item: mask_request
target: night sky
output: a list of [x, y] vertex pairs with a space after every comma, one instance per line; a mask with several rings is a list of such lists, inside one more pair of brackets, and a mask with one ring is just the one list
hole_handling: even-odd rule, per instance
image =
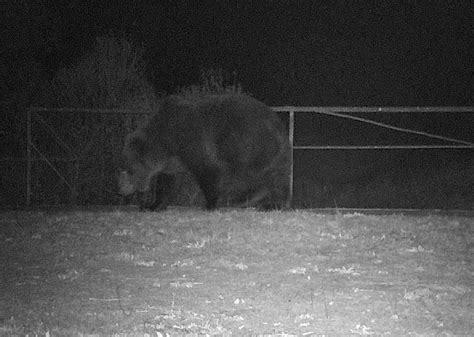
[[[170, 94], [176, 92], [178, 88], [198, 83], [200, 71], [204, 69], [222, 69], [231, 77], [235, 76], [247, 93], [271, 106], [474, 106], [473, 81], [474, 1], [302, 1], [165, 1], [161, 0], [107, 1], [81, 1], [11, 0], [0, 3], [0, 75], [0, 99], [5, 117], [19, 125], [0, 132], [8, 141], [9, 153], [22, 153], [23, 123], [14, 114], [22, 115], [28, 105], [41, 105], [47, 81], [52, 79], [59, 69], [72, 65], [93, 46], [98, 37], [111, 36], [126, 39], [145, 49], [146, 75], [158, 93]], [[321, 151], [297, 152], [295, 164], [297, 178], [306, 179], [304, 174], [328, 184], [324, 172], [328, 171], [334, 182], [360, 180], [357, 172], [371, 174], [369, 168], [378, 160], [379, 173], [395, 175], [392, 170], [416, 167], [440, 169], [447, 163], [458, 163], [472, 168], [472, 150], [447, 151], [441, 150], [426, 153], [406, 151], [396, 156], [393, 152], [372, 151], [351, 153], [332, 151], [325, 160]], [[402, 135], [395, 132], [374, 132], [366, 125], [358, 125], [326, 116], [299, 114], [296, 123], [296, 145], [364, 145], [397, 144]], [[369, 117], [387, 119], [397, 125], [472, 141], [473, 114], [379, 114]], [[404, 137], [403, 144], [426, 144], [426, 139], [413, 139]], [[312, 154], [312, 159], [298, 157]], [[311, 163], [310, 168], [300, 163]], [[460, 178], [463, 186], [467, 179]]]
[[221, 68], [230, 74], [235, 72], [245, 91], [272, 106], [288, 105], [305, 106], [362, 106], [366, 105], [399, 106], [473, 105], [472, 83], [473, 79], [473, 5], [471, 1], [410, 1], [404, 2], [392, 1], [195, 1], [11, 1], [5, 13], [6, 33], [3, 37], [6, 53], [27, 60], [34, 59], [50, 74], [78, 58], [82, 52], [91, 47], [96, 37], [107, 34], [125, 37], [145, 47], [149, 78], [158, 91], [171, 93], [179, 86], [197, 83], [200, 69]]

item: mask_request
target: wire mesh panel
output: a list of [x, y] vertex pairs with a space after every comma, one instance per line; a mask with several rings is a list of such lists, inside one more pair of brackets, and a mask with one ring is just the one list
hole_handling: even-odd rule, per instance
[[[120, 198], [117, 193], [116, 183], [117, 179], [117, 169], [120, 165], [120, 154], [125, 136], [137, 127], [146, 117], [147, 112], [118, 110], [74, 109], [58, 109], [36, 108], [29, 111], [27, 134], [26, 203], [30, 205], [75, 203], [80, 204], [110, 204], [117, 203]], [[63, 187], [58, 191], [58, 185]]]

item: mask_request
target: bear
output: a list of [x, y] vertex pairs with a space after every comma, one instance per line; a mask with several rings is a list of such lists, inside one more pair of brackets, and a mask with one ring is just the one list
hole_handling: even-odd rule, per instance
[[171, 96], [163, 100], [155, 113], [138, 129], [126, 137], [125, 143], [122, 153], [124, 164], [119, 180], [120, 193], [125, 197], [137, 192], [145, 196], [140, 203], [141, 209], [158, 210], [166, 209], [167, 197], [173, 185], [173, 175], [184, 170], [190, 172], [194, 177], [204, 197], [206, 210], [213, 210], [221, 206], [225, 202], [242, 207], [255, 207], [262, 210], [285, 209], [289, 207], [290, 146], [285, 125], [275, 112], [261, 102], [245, 94], [222, 94], [191, 97]]
[[138, 193], [138, 197], [139, 205], [140, 210], [161, 210], [166, 209], [173, 187], [175, 183], [176, 178], [174, 174], [158, 173], [152, 179], [150, 183], [150, 187], [149, 191]]

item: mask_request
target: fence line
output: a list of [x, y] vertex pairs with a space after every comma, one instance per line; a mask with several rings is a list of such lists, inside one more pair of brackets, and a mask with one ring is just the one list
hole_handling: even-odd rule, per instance
[[[29, 159], [27, 158], [13, 157], [3, 157], [5, 158], [0, 158], [0, 162], [25, 162]], [[73, 162], [77, 160], [76, 158], [53, 157], [52, 157], [47, 157], [49, 161], [60, 162]], [[44, 161], [43, 157], [37, 158], [38, 157], [34, 157], [30, 159], [32, 162], [39, 161]]]
[[[68, 187], [71, 193], [71, 200], [74, 200], [76, 192], [75, 182], [69, 183], [64, 175], [60, 173], [53, 163], [56, 162], [65, 162], [69, 161], [73, 163], [75, 171], [77, 168], [77, 157], [73, 149], [68, 144], [64, 142], [58, 134], [37, 112], [48, 111], [47, 108], [30, 108], [27, 112], [27, 123], [26, 146], [27, 150], [26, 167], [26, 198], [25, 202], [27, 207], [29, 207], [31, 203], [32, 190], [31, 189], [32, 163], [35, 161], [44, 161]], [[55, 140], [67, 153], [71, 157], [62, 158], [52, 157], [48, 158], [33, 142], [32, 131], [32, 119], [35, 115], [37, 118]], [[32, 157], [32, 148], [40, 157], [40, 159]], [[75, 172], [73, 176], [77, 176]]]
[[283, 106], [281, 107], [272, 107], [273, 110], [279, 112], [291, 111], [298, 112], [314, 112], [318, 113], [331, 112], [335, 111], [349, 113], [375, 113], [379, 112], [392, 113], [417, 113], [434, 112], [438, 113], [442, 112], [445, 113], [465, 113], [474, 112], [474, 107], [470, 106], [454, 107], [415, 107], [417, 106], [409, 107], [336, 107], [309, 107]]
[[[280, 107], [272, 107], [272, 110], [279, 112], [286, 112], [290, 111], [301, 112], [315, 112], [317, 113], [339, 111], [337, 112], [356, 113], [378, 113], [382, 112], [391, 113], [419, 113], [432, 112], [455, 113], [468, 113], [474, 111], [474, 107], [419, 107], [415, 106], [411, 107], [342, 107], [308, 107], [286, 106], [282, 106]], [[88, 108], [57, 108], [33, 107], [31, 109], [38, 112], [78, 112], [96, 114], [148, 114], [151, 112], [146, 109], [110, 109]]]
[[359, 121], [365, 123], [370, 124], [397, 131], [419, 135], [426, 136], [430, 138], [438, 139], [457, 143], [467, 145], [474, 147], [474, 143], [469, 142], [452, 138], [433, 134], [422, 131], [404, 128], [398, 127], [392, 125], [371, 120], [370, 119], [353, 116], [329, 111], [320, 111], [316, 113], [318, 113], [337, 117]]
[[417, 149], [474, 149], [474, 145], [383, 145], [379, 146], [375, 145], [373, 146], [293, 146], [292, 148], [295, 150], [312, 150], [310, 149], [319, 150], [384, 150]]
[[[474, 149], [474, 143], [443, 136], [433, 134], [422, 131], [403, 128], [375, 121], [365, 118], [358, 117], [340, 113], [338, 112], [353, 113], [375, 113], [379, 112], [392, 113], [405, 113], [412, 112], [416, 113], [427, 112], [445, 112], [468, 113], [474, 112], [474, 107], [297, 107], [288, 106], [284, 107], [273, 107], [272, 109], [277, 112], [289, 112], [289, 140], [291, 149], [290, 158], [289, 197], [290, 201], [293, 200], [294, 190], [294, 150], [366, 150], [411, 149], [457, 149], [461, 148], [466, 149]], [[380, 146], [376, 145], [370, 146], [294, 146], [294, 123], [295, 113], [305, 113], [317, 113], [354, 120], [373, 125], [402, 132], [426, 136], [427, 137], [456, 143], [464, 145], [394, 145]]]
[[[474, 107], [303, 107], [286, 106], [271, 108], [277, 112], [289, 112], [289, 140], [291, 148], [290, 190], [290, 200], [293, 200], [294, 159], [293, 154], [295, 150], [380, 150], [403, 149], [474, 149], [474, 143], [467, 141], [429, 133], [423, 131], [403, 128], [365, 118], [350, 115], [346, 113], [470, 113], [474, 112]], [[295, 113], [318, 113], [357, 121], [378, 126], [384, 128], [411, 134], [414, 134], [457, 144], [425, 145], [380, 145], [358, 146], [295, 146], [294, 139]], [[60, 138], [51, 126], [37, 113], [42, 112], [54, 112], [101, 114], [150, 114], [150, 110], [142, 109], [97, 109], [57, 108], [34, 107], [29, 109], [27, 115], [27, 133], [26, 137], [27, 151], [27, 157], [23, 159], [27, 162], [26, 183], [26, 205], [30, 206], [31, 196], [31, 167], [33, 161], [45, 161], [65, 183], [74, 195], [75, 188], [54, 166], [53, 161], [70, 161], [75, 162], [77, 159], [73, 150], [65, 143]], [[73, 158], [48, 158], [33, 144], [31, 126], [33, 113], [38, 116], [40, 121], [58, 143]], [[41, 158], [32, 158], [32, 148], [39, 154]], [[8, 161], [8, 158], [4, 158], [0, 161]], [[12, 158], [12, 161], [21, 160]]]
[[76, 159], [74, 151], [68, 144], [64, 142], [54, 129], [38, 114], [35, 114], [36, 118], [40, 121], [42, 125], [44, 125], [49, 132], [62, 148], [68, 153], [74, 156], [74, 159]]
[[83, 108], [53, 108], [37, 107], [33, 107], [29, 110], [37, 112], [56, 112], [77, 113], [100, 114], [149, 114], [152, 112], [146, 109], [115, 109]]
[[[303, 107], [286, 106], [282, 107], [271, 107], [272, 110], [278, 112], [288, 112], [293, 115], [290, 119], [294, 121], [294, 114], [296, 112], [316, 113], [328, 115], [341, 118], [350, 119], [402, 132], [425, 136], [431, 138], [467, 145], [468, 146], [459, 148], [470, 148], [474, 147], [474, 143], [466, 141], [407, 128], [403, 128], [365, 118], [349, 115], [339, 112], [352, 113], [373, 113], [377, 112], [394, 113], [421, 113], [423, 112], [464, 113], [474, 112], [474, 107]], [[30, 110], [40, 112], [57, 112], [80, 113], [103, 114], [150, 114], [150, 112], [145, 110], [119, 109], [115, 109], [63, 108], [54, 108], [50, 109], [42, 107], [35, 107]], [[387, 149], [391, 146], [382, 147], [375, 146], [371, 147], [362, 147], [362, 149]], [[54, 132], [41, 117], [40, 121], [53, 132]], [[361, 149], [361, 147], [346, 147], [346, 149]], [[290, 126], [290, 130], [294, 130], [294, 123]], [[412, 149], [416, 147], [406, 147], [406, 149]], [[445, 147], [432, 147], [435, 148], [443, 148]], [[303, 149], [308, 149], [311, 147], [306, 147]], [[423, 148], [432, 148], [424, 146]], [[446, 148], [454, 148], [450, 146]], [[401, 147], [393, 147], [401, 149]]]

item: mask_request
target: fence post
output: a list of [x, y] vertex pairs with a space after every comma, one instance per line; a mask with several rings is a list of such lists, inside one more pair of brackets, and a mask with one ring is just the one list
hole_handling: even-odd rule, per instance
[[293, 202], [294, 174], [294, 152], [293, 148], [294, 146], [294, 116], [295, 112], [292, 108], [289, 112], [289, 132], [290, 154], [290, 163], [289, 184], [289, 206], [292, 206]]
[[26, 122], [27, 120], [26, 150], [27, 154], [26, 163], [26, 198], [25, 203], [26, 201], [26, 207], [29, 207], [31, 202], [31, 170], [32, 166], [31, 149], [31, 141], [32, 143], [31, 134], [31, 112], [32, 114], [31, 108], [27, 108], [27, 117]]

